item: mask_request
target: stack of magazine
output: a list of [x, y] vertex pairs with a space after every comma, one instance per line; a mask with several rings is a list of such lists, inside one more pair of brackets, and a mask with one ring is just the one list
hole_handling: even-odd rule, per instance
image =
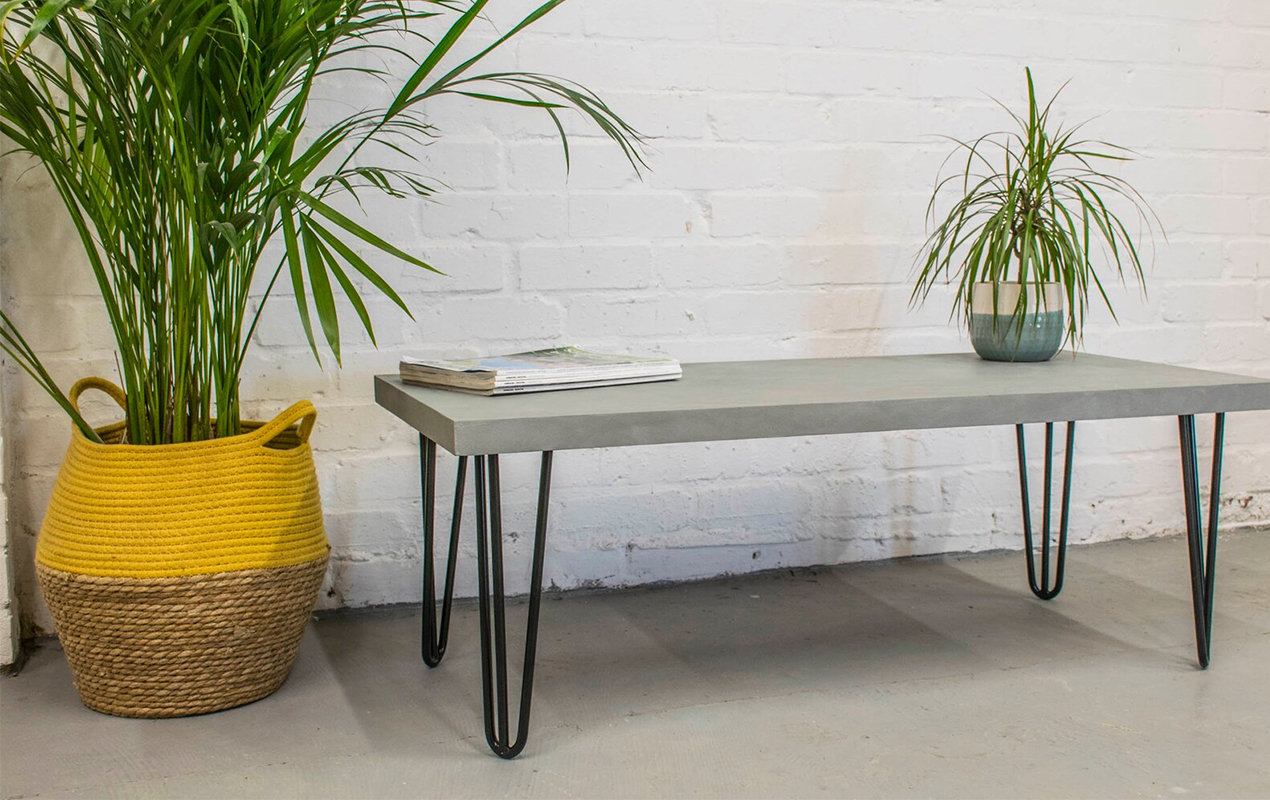
[[400, 364], [400, 374], [402, 382], [482, 395], [499, 395], [674, 380], [682, 376], [680, 362], [668, 357], [644, 357], [598, 353], [570, 346], [516, 354], [473, 359], [437, 360], [403, 357]]

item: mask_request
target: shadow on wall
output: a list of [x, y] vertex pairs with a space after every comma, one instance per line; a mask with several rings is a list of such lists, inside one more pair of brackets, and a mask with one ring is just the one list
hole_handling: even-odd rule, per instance
[[[809, 357], [869, 356], [885, 353], [886, 331], [879, 329], [883, 318], [885, 278], [886, 268], [879, 257], [886, 249], [860, 245], [877, 241], [878, 233], [884, 231], [873, 203], [863, 202], [866, 193], [884, 186], [877, 159], [861, 157], [860, 151], [828, 150], [824, 152], [826, 172], [836, 176], [826, 194], [821, 217], [809, 230], [806, 242], [791, 247], [788, 283], [792, 286], [813, 288], [814, 294], [808, 298], [804, 314], [806, 332], [810, 335], [803, 351]], [[862, 284], [852, 278], [864, 277]], [[851, 330], [855, 335], [842, 335]]]
[[[931, 303], [922, 320], [915, 321], [908, 304], [911, 259], [906, 256], [919, 248], [924, 207], [919, 195], [898, 190], [912, 181], [895, 179], [902, 166], [923, 161], [918, 142], [895, 142], [877, 146], [827, 149], [823, 153], [826, 170], [821, 217], [787, 253], [787, 287], [809, 290], [804, 309], [805, 333], [802, 356], [821, 358], [888, 355], [909, 352], [933, 352], [963, 349], [955, 326], [935, 330], [924, 326], [941, 322], [938, 302]], [[922, 506], [916, 482], [887, 480], [889, 470], [877, 464], [872, 477], [888, 487], [889, 511], [881, 525], [886, 531], [883, 557], [901, 557], [919, 554], [912, 510]], [[901, 433], [867, 434], [890, 442], [893, 457], [903, 469], [919, 466], [920, 448], [913, 439]], [[841, 500], [846, 507], [859, 504], [849, 494]], [[829, 553], [829, 562], [842, 560]], [[851, 549], [845, 541], [838, 550]]]

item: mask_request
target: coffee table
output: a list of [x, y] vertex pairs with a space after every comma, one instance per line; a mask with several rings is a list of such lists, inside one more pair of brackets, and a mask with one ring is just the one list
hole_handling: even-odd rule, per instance
[[[528, 734], [554, 452], [574, 449], [996, 425], [1015, 425], [1022, 500], [1022, 520], [1029, 587], [1038, 598], [1052, 600], [1063, 586], [1076, 421], [1165, 415], [1178, 417], [1183, 494], [1199, 667], [1207, 667], [1210, 656], [1224, 421], [1228, 412], [1270, 409], [1270, 380], [1088, 354], [1064, 355], [1039, 365], [986, 362], [971, 354], [788, 360], [685, 364], [680, 381], [495, 397], [485, 397], [403, 384], [396, 375], [375, 377], [376, 402], [419, 432], [423, 510], [423, 660], [430, 666], [438, 665], [446, 652], [468, 458], [474, 459], [483, 712], [487, 744], [498, 757], [513, 758], [523, 750]], [[501, 453], [542, 453], [519, 710], [514, 739], [510, 727], [499, 463]], [[433, 553], [437, 446], [459, 456], [448, 558], [439, 616]], [[1024, 425], [1044, 422], [1046, 448], [1038, 566], [1026, 464]], [[1202, 509], [1195, 416], [1210, 413], [1216, 416], [1207, 520]], [[1058, 530], [1051, 532], [1054, 422], [1066, 421], [1066, 442]]]

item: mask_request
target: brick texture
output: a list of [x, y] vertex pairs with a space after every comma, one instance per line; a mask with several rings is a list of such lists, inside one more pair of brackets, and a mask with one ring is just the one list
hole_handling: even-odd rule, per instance
[[18, 617], [14, 603], [14, 574], [15, 560], [10, 555], [8, 515], [7, 486], [8, 471], [5, 431], [4, 396], [3, 385], [0, 385], [0, 666], [11, 664], [16, 660], [18, 652]]
[[[1085, 332], [1090, 352], [1270, 376], [1270, 17], [1262, 0], [1093, 2], [809, 0], [572, 0], [510, 46], [499, 65], [569, 76], [596, 90], [620, 113], [651, 135], [651, 174], [636, 179], [614, 149], [575, 119], [571, 176], [546, 118], [445, 98], [431, 113], [444, 138], [424, 153], [425, 169], [452, 187], [434, 203], [373, 202], [372, 224], [451, 274], [443, 279], [384, 264], [414, 312], [414, 322], [375, 301], [381, 349], [352, 336], [342, 372], [322, 371], [308, 358], [289, 297], [278, 295], [258, 336], [243, 388], [250, 413], [267, 417], [298, 397], [312, 397], [322, 410], [315, 442], [334, 556], [324, 606], [418, 602], [420, 563], [415, 437], [371, 401], [371, 375], [393, 370], [399, 354], [454, 356], [563, 344], [667, 353], [685, 360], [810, 357], [968, 350], [967, 340], [947, 319], [946, 294], [917, 312], [907, 308], [912, 262], [923, 237], [923, 208], [948, 145], [938, 134], [966, 138], [1007, 124], [989, 95], [1017, 108], [1024, 98], [1022, 68], [1030, 64], [1045, 95], [1070, 78], [1059, 107], [1071, 123], [1091, 118], [1088, 134], [1136, 149], [1142, 157], [1122, 169], [1158, 211], [1168, 240], [1157, 238], [1147, 297], [1109, 282], [1122, 324], [1098, 310]], [[1012, 430], [1001, 428], [560, 453], [545, 574], [551, 587], [614, 586], [795, 565], [1021, 546]], [[77, 244], [42, 176], [9, 159], [1, 179], [5, 303], [65, 384], [87, 372], [113, 374], [110, 340]], [[1089, 423], [1080, 427], [1071, 530], [1075, 542], [1170, 534], [1183, 528], [1175, 422], [1166, 420]], [[10, 535], [18, 595], [29, 631], [51, 625], [32, 582], [31, 552], [68, 427], [47, 399], [9, 369]], [[1222, 514], [1228, 527], [1270, 522], [1270, 413], [1235, 414], [1229, 424]], [[533, 509], [533, 458], [504, 459], [508, 529], [527, 531]], [[509, 541], [509, 588], [526, 588], [530, 536]], [[459, 593], [474, 593], [474, 538], [468, 530], [459, 571]], [[493, 22], [505, 29], [522, 3], [492, 3]]]

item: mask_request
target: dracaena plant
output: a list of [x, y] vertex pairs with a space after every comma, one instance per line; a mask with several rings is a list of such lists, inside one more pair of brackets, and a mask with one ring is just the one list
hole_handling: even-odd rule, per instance
[[[461, 45], [490, 0], [0, 0], [0, 130], [13, 151], [34, 157], [47, 173], [82, 241], [116, 339], [121, 378], [127, 393], [126, 441], [136, 444], [173, 443], [233, 435], [240, 431], [239, 380], [251, 336], [278, 280], [291, 281], [300, 324], [316, 357], [322, 339], [339, 362], [340, 326], [336, 299], [342, 294], [373, 341], [374, 329], [361, 293], [373, 288], [409, 313], [403, 300], [363, 254], [371, 252], [432, 272], [434, 268], [361, 221], [356, 207], [365, 193], [427, 197], [434, 184], [407, 167], [438, 133], [423, 114], [430, 101], [446, 95], [535, 109], [550, 115], [569, 155], [560, 112], [574, 110], [616, 142], [637, 171], [642, 165], [640, 135], [593, 93], [574, 82], [536, 73], [481, 70], [487, 56], [565, 1], [545, 2], [491, 42], [462, 58]], [[391, 102], [332, 122], [313, 122], [309, 99], [333, 73], [340, 73], [344, 96], [359, 97], [352, 81], [377, 81], [388, 86]], [[8, 316], [0, 316], [0, 346], [62, 406], [85, 435], [97, 439]], [[281, 258], [261, 264], [268, 245], [280, 241]]]
[[[998, 103], [1015, 122], [1015, 130], [990, 133], [971, 141], [953, 140], [956, 149], [944, 160], [962, 164], [958, 172], [938, 178], [927, 208], [927, 220], [934, 227], [918, 256], [918, 277], [910, 299], [915, 305], [924, 302], [935, 285], [951, 281], [958, 285], [952, 315], [968, 320], [975, 283], [1019, 283], [1022, 289], [1013, 315], [1019, 319], [1036, 309], [1044, 295], [1041, 284], [1051, 281], [1060, 284], [1068, 306], [1067, 341], [1078, 347], [1093, 292], [1116, 317], [1099, 271], [1108, 269], [1122, 283], [1130, 276], [1145, 288], [1143, 265], [1135, 235], [1121, 218], [1125, 211], [1148, 237], [1158, 220], [1143, 197], [1124, 180], [1104, 170], [1107, 166], [1132, 159], [1133, 152], [1108, 142], [1077, 138], [1081, 126], [1066, 128], [1051, 116], [1061, 88], [1043, 106], [1038, 102], [1031, 72], [1026, 70], [1028, 109], [1023, 116]], [[949, 193], [956, 197], [949, 211], [938, 216], [936, 206]]]

